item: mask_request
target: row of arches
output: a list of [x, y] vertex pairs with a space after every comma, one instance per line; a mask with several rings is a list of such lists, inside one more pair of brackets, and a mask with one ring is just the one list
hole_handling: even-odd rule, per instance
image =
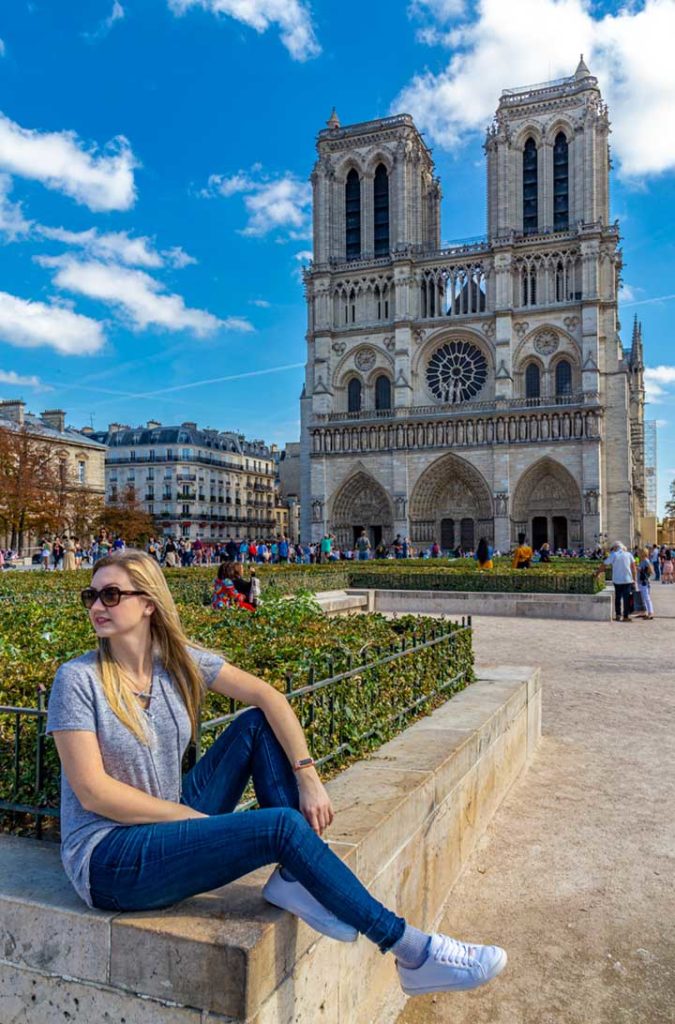
[[[372, 187], [373, 191], [373, 227], [372, 250], [375, 257], [388, 255], [390, 247], [389, 184], [389, 175], [384, 163], [379, 163], [375, 170]], [[362, 251], [362, 227], [361, 204], [362, 182], [357, 170], [353, 167], [347, 175], [345, 186], [345, 249], [347, 261], [360, 258]]]
[[[537, 233], [539, 229], [539, 156], [540, 150], [534, 137], [530, 135], [525, 142], [522, 155], [522, 190], [523, 212], [523, 234]], [[559, 131], [555, 138], [553, 149], [553, 231], [564, 231], [569, 229], [569, 144], [565, 132]]]
[[398, 497], [395, 505], [382, 485], [363, 469], [359, 469], [342, 484], [330, 502], [328, 528], [334, 532], [340, 544], [351, 545], [362, 529], [366, 529], [373, 543], [390, 542], [393, 537], [394, 520], [407, 519], [410, 540], [417, 545], [438, 541], [443, 548], [473, 548], [481, 535], [493, 541], [495, 515], [507, 516], [510, 520], [511, 540], [523, 529], [538, 548], [546, 541], [557, 548], [580, 541], [582, 506], [580, 490], [572, 475], [562, 464], [547, 456], [539, 460], [522, 474], [516, 485], [511, 501], [504, 495], [493, 496], [482, 474], [467, 461], [453, 454], [445, 454], [438, 459], [421, 474], [408, 498]]

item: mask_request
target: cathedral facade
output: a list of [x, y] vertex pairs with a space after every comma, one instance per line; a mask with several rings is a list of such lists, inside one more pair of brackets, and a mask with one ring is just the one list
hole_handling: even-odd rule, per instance
[[504, 552], [523, 531], [537, 548], [546, 540], [556, 548], [591, 547], [616, 539], [635, 541], [644, 489], [642, 339], [636, 324], [630, 351], [622, 348], [616, 311], [621, 267], [618, 226], [609, 215], [609, 119], [597, 83], [582, 60], [573, 76], [543, 85], [504, 91], [484, 145], [487, 163], [487, 237], [442, 248], [440, 216], [441, 189], [428, 148], [408, 114], [343, 127], [334, 113], [319, 137], [313, 174], [313, 261], [305, 275], [308, 315], [306, 380], [301, 401], [302, 537], [316, 539], [328, 531], [347, 547], [365, 527], [373, 544], [406, 534], [416, 546], [473, 547], [482, 535]]

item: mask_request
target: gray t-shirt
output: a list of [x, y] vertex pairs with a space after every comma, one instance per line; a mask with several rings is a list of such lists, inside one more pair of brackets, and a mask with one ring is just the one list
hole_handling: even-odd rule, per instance
[[[181, 794], [181, 762], [190, 739], [190, 722], [184, 703], [169, 674], [158, 658], [154, 659], [152, 694], [146, 713], [151, 737], [150, 747], [140, 743], [112, 712], [104, 694], [98, 668], [96, 651], [91, 651], [62, 665], [57, 672], [49, 695], [47, 734], [59, 730], [84, 730], [96, 733], [106, 773], [115, 779], [161, 799], [178, 802]], [[62, 770], [61, 777], [61, 856], [65, 871], [77, 892], [88, 905], [92, 906], [89, 882], [89, 862], [95, 846], [113, 829], [124, 825], [87, 810], [82, 806]], [[189, 652], [199, 666], [207, 689], [212, 685], [225, 660], [216, 654], [190, 647]]]

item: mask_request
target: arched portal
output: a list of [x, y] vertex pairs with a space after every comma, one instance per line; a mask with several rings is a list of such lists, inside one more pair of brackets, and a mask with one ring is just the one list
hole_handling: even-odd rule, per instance
[[444, 548], [454, 548], [461, 544], [472, 548], [482, 535], [491, 542], [493, 538], [493, 512], [491, 495], [487, 483], [479, 472], [466, 461], [452, 454], [447, 454], [438, 459], [424, 471], [414, 487], [410, 501], [410, 531], [413, 544], [424, 545], [438, 540]]
[[333, 499], [330, 526], [340, 547], [352, 547], [363, 528], [367, 530], [372, 547], [382, 542], [391, 543], [393, 529], [393, 512], [391, 503], [383, 487], [373, 478], [361, 470], [346, 481], [338, 491]]
[[519, 480], [515, 490], [512, 506], [512, 542], [516, 541], [518, 532], [525, 532], [536, 550], [546, 541], [551, 545], [552, 549], [573, 547], [581, 542], [581, 520], [582, 516], [581, 497], [577, 483], [567, 469], [553, 459], [543, 458], [530, 467]]

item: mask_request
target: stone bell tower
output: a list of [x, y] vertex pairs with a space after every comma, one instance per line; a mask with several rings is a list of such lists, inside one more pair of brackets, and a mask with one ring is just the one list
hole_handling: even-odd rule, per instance
[[601, 97], [598, 81], [590, 72], [582, 57], [573, 77], [525, 89], [507, 89], [502, 92], [492, 128], [486, 144], [488, 184], [488, 235], [490, 239], [504, 238], [513, 232], [533, 235], [571, 230], [583, 224], [609, 226], [609, 122], [607, 108]]
[[312, 173], [314, 225], [314, 265], [318, 265], [356, 260], [370, 260], [412, 247], [426, 250], [438, 248], [440, 243], [440, 186], [433, 174], [433, 163], [428, 149], [408, 114], [342, 127], [334, 109], [325, 129], [320, 132], [317, 141], [318, 158]]

